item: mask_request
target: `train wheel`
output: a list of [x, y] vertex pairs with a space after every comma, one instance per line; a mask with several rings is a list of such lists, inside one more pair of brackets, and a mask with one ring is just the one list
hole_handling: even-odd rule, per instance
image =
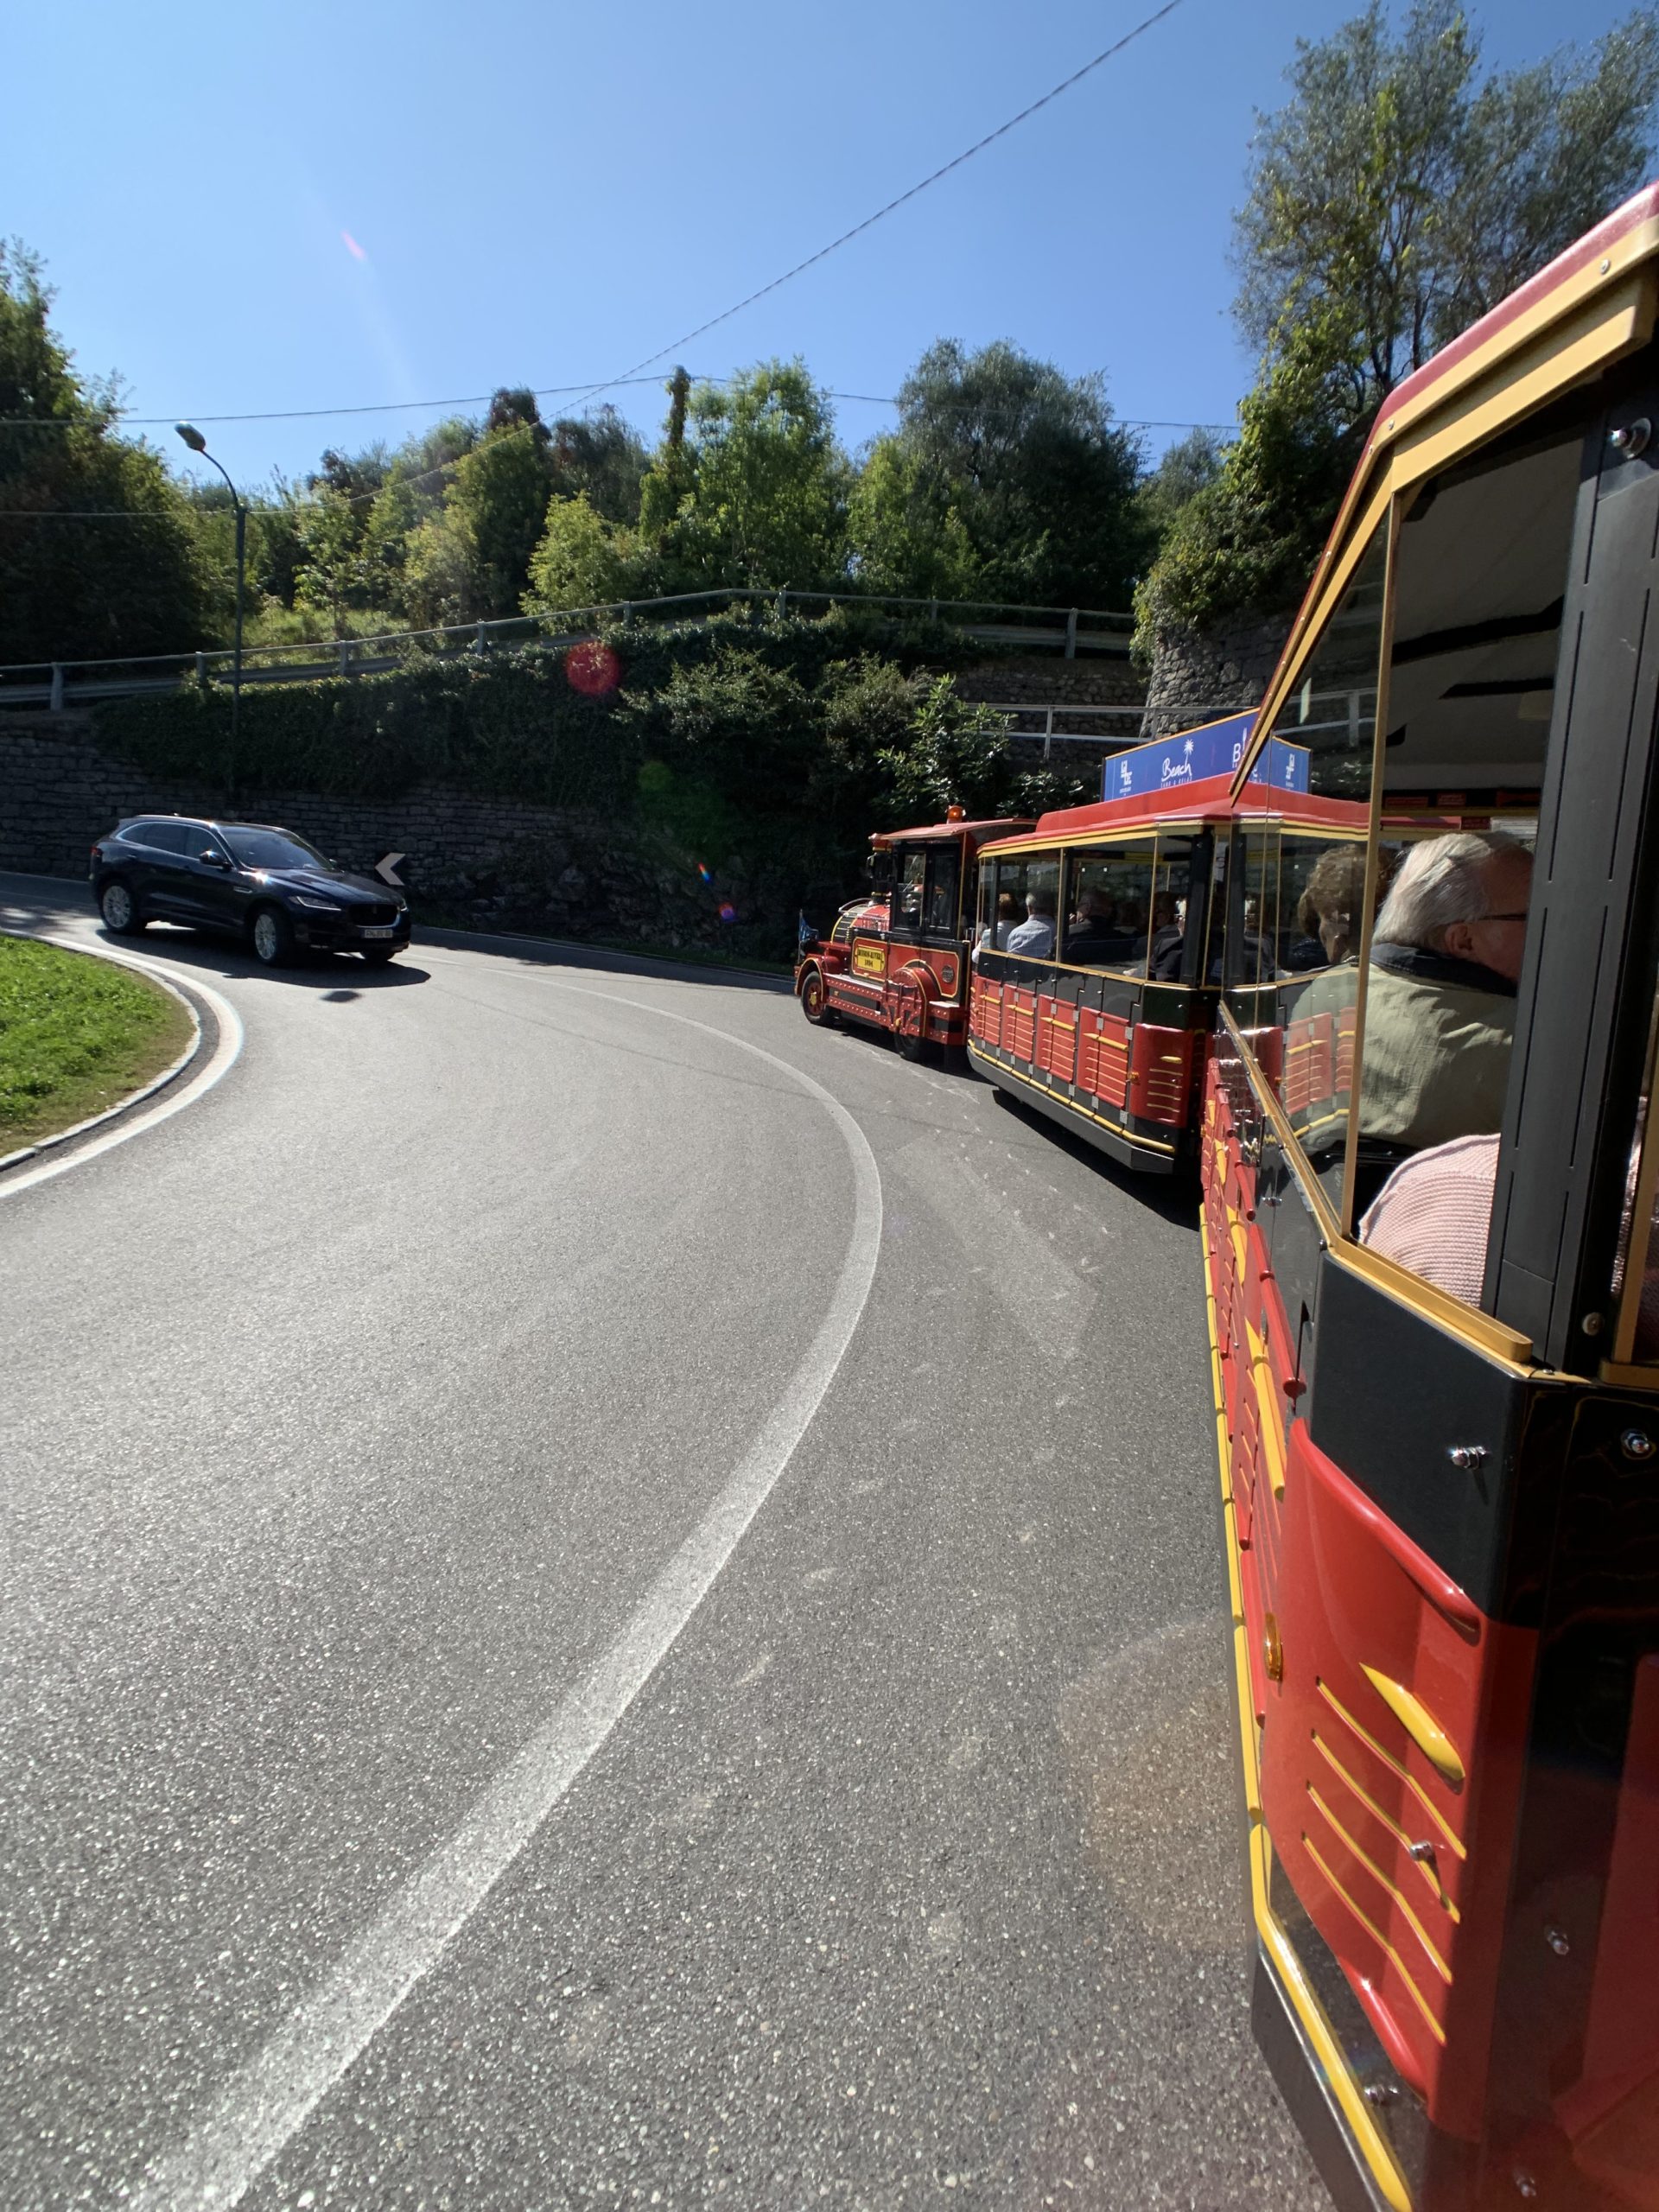
[[817, 1027], [826, 1027], [835, 1026], [836, 1015], [829, 1002], [822, 970], [815, 966], [809, 969], [802, 982], [799, 995], [803, 1011], [809, 1022]]

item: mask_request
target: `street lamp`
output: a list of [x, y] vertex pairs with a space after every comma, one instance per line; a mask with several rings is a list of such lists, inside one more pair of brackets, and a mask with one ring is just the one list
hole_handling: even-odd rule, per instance
[[226, 780], [228, 799], [234, 802], [239, 720], [239, 698], [242, 668], [246, 508], [227, 472], [208, 450], [204, 435], [192, 424], [181, 423], [175, 425], [177, 434], [188, 448], [210, 462], [224, 479], [232, 499], [235, 520], [236, 591], [231, 732]]

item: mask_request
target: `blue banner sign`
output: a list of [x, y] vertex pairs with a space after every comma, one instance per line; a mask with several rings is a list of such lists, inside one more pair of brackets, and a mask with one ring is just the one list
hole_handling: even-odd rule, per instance
[[[1109, 758], [1103, 766], [1102, 798], [1104, 801], [1145, 796], [1236, 772], [1256, 718], [1252, 711], [1132, 748]], [[1251, 773], [1250, 784], [1304, 793], [1309, 789], [1307, 749], [1276, 739], [1270, 741]]]

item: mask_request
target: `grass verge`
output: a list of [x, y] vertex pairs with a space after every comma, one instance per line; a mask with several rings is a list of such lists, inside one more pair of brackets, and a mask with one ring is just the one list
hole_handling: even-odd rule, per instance
[[0, 1156], [36, 1143], [112, 1106], [163, 1071], [186, 1047], [191, 1031], [190, 1016], [172, 995], [144, 976], [96, 958], [29, 940], [0, 936]]

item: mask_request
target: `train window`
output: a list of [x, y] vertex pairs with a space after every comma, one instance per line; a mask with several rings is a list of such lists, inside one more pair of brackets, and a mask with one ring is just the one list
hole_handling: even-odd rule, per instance
[[955, 842], [940, 842], [929, 848], [924, 917], [924, 934], [956, 939], [958, 927], [958, 900], [961, 861], [960, 849]]
[[1156, 886], [1156, 846], [1154, 837], [1078, 851], [1067, 855], [1065, 902], [1065, 921], [1060, 957], [1067, 965], [1145, 972]]
[[985, 892], [991, 902], [991, 911], [982, 925], [992, 931], [991, 938], [982, 940], [999, 949], [1033, 958], [1052, 958], [1058, 909], [1059, 857], [1055, 853], [1003, 857], [997, 861], [993, 888], [989, 868], [985, 869]]
[[918, 932], [921, 926], [928, 854], [926, 847], [918, 845], [902, 849], [896, 852], [892, 925], [895, 931]]
[[1365, 906], [1366, 845], [1358, 836], [1335, 841], [1328, 834], [1285, 833], [1278, 839], [1277, 868], [1269, 892], [1263, 935], [1263, 958], [1272, 960], [1274, 975], [1281, 979], [1351, 963], [1357, 957]]
[[1186, 932], [1193, 892], [1192, 874], [1195, 842], [1191, 836], [1160, 834], [1157, 841], [1150, 915], [1147, 974], [1151, 982], [1179, 982], [1184, 974]]
[[1471, 1305], [1480, 1301], [1529, 904], [1535, 823], [1515, 816], [1506, 826], [1463, 827], [1472, 808], [1484, 822], [1509, 792], [1541, 785], [1582, 454], [1581, 415], [1524, 429], [1419, 489], [1402, 518], [1395, 558], [1395, 623], [1389, 660], [1383, 793], [1449, 810], [1403, 843], [1375, 919], [1357, 1058], [1360, 1093], [1347, 1216], [1364, 1242]]
[[1272, 736], [1306, 756], [1306, 786], [1319, 813], [1319, 826], [1299, 827], [1285, 817], [1248, 825], [1236, 837], [1229, 884], [1225, 983], [1230, 1005], [1263, 1080], [1274, 1090], [1312, 1166], [1334, 1200], [1339, 1194], [1351, 1100], [1370, 803], [1374, 777], [1378, 673], [1382, 646], [1388, 524], [1384, 517], [1367, 540], [1344, 592], [1275, 719]]

